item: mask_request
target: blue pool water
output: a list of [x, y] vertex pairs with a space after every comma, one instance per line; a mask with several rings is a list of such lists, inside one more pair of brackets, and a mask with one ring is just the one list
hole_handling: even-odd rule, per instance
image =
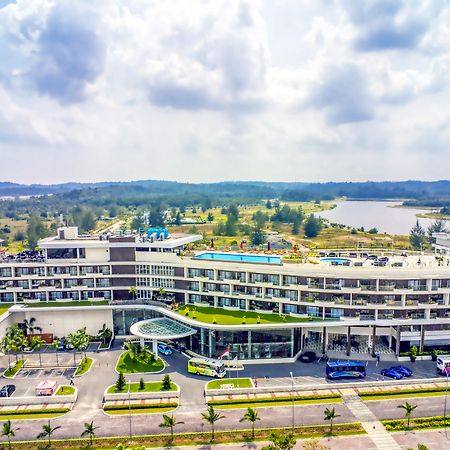
[[211, 260], [226, 261], [239, 262], [256, 263], [281, 264], [281, 258], [276, 256], [257, 255], [239, 254], [220, 253], [214, 252], [206, 252], [195, 256], [194, 258], [199, 259]]
[[343, 265], [349, 263], [351, 263], [352, 260], [344, 258], [334, 257], [326, 257], [328, 258], [323, 258], [322, 257], [321, 262], [330, 263], [334, 263], [338, 265]]

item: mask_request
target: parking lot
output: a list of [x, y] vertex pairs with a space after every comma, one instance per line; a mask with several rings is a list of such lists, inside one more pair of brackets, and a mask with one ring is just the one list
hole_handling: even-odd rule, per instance
[[38, 379], [40, 378], [45, 379], [50, 379], [63, 377], [69, 379], [75, 375], [76, 368], [66, 368], [60, 367], [62, 368], [36, 369], [23, 369], [16, 375], [15, 379], [35, 378]]

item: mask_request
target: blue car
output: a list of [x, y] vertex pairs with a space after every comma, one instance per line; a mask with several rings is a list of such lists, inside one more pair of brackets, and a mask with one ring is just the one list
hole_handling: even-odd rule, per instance
[[158, 349], [158, 352], [166, 356], [172, 355], [173, 354], [173, 350], [168, 346], [167, 345], [162, 343], [158, 343], [157, 345]]
[[393, 370], [400, 373], [401, 374], [405, 377], [409, 377], [413, 374], [412, 370], [404, 366], [400, 366], [402, 365], [398, 366], [395, 366], [390, 368], [390, 370]]
[[364, 378], [365, 374], [355, 371], [338, 371], [330, 373], [327, 376], [328, 379], [336, 380], [343, 379], [355, 379]]
[[403, 377], [403, 376], [400, 372], [396, 371], [391, 368], [387, 369], [385, 369], [381, 370], [381, 375], [398, 380], [402, 379]]

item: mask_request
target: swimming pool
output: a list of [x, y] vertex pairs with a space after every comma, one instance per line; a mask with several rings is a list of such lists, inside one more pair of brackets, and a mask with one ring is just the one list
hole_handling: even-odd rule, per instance
[[319, 261], [331, 264], [340, 265], [351, 265], [349, 264], [353, 261], [352, 260], [344, 258], [336, 257], [326, 257], [328, 258], [323, 258]]
[[223, 261], [239, 262], [254, 263], [277, 264], [281, 264], [281, 258], [277, 256], [260, 255], [238, 254], [228, 253], [208, 252], [204, 252], [206, 253], [199, 254], [193, 257], [196, 259], [214, 260]]

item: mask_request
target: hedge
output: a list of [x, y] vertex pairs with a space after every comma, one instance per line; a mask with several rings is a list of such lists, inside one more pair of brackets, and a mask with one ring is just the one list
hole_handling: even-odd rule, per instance
[[20, 415], [41, 414], [47, 414], [62, 413], [60, 414], [66, 413], [71, 409], [67, 408], [48, 408], [46, 409], [40, 409], [18, 410], [1, 410], [0, 413], [0, 418], [4, 415]]
[[[410, 428], [420, 429], [435, 428], [439, 428], [444, 427], [450, 425], [450, 417], [446, 416], [445, 420], [443, 416], [435, 416], [433, 417], [412, 418], [410, 422]], [[388, 431], [404, 431], [406, 427], [407, 423], [406, 418], [401, 420], [386, 420], [382, 422]]]
[[[208, 405], [238, 404], [245, 403], [274, 403], [288, 401], [292, 401], [292, 395], [287, 397], [269, 397], [234, 399], [212, 400], [208, 401]], [[294, 396], [294, 402], [297, 401], [322, 400], [341, 398], [341, 395], [337, 394], [323, 394], [325, 395], [301, 396]]]
[[368, 397], [375, 396], [373, 397], [383, 396], [407, 394], [425, 393], [438, 392], [445, 392], [445, 388], [437, 387], [435, 388], [427, 388], [395, 390], [382, 391], [370, 392], [362, 392], [358, 391], [358, 395], [362, 397]]
[[130, 406], [126, 405], [107, 405], [103, 407], [104, 411], [110, 411], [134, 409], [147, 409], [170, 408], [176, 408], [178, 405], [178, 403], [172, 402], [168, 403], [160, 404], [131, 404]]

